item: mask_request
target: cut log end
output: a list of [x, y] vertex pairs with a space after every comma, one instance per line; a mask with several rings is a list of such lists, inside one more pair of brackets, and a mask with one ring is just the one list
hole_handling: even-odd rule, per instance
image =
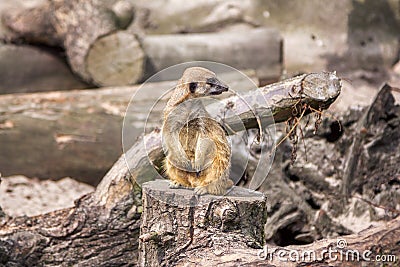
[[86, 60], [88, 73], [95, 84], [99, 86], [116, 86], [137, 83], [143, 75], [144, 69], [144, 53], [138, 41], [135, 36], [126, 32], [118, 31], [100, 38], [94, 42], [90, 49]]
[[168, 180], [161, 180], [159, 179], [154, 181], [144, 183], [142, 189], [143, 187], [143, 194], [167, 203], [170, 205], [179, 206], [196, 206], [208, 204], [212, 202], [219, 201], [224, 198], [234, 199], [239, 201], [262, 202], [266, 202], [265, 196], [263, 193], [256, 191], [234, 186], [228, 191], [226, 195], [220, 196], [207, 194], [205, 195], [196, 195], [193, 189], [189, 189], [181, 188], [178, 189], [174, 188], [170, 188]]

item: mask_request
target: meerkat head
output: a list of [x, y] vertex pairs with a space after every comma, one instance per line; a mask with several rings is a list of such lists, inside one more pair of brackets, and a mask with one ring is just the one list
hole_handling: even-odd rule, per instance
[[222, 82], [218, 78], [217, 80], [216, 74], [209, 70], [204, 68], [198, 67], [192, 67], [185, 70], [182, 77], [179, 82], [181, 87], [185, 88], [188, 98], [194, 98], [212, 95], [218, 95], [229, 90], [228, 86]]
[[229, 90], [228, 86], [222, 82], [218, 78], [217, 80], [216, 74], [207, 69], [199, 67], [192, 67], [185, 70], [182, 77], [179, 81], [175, 89], [164, 110], [164, 117], [168, 116], [168, 115], [174, 107], [187, 100], [196, 98], [201, 97], [213, 95], [218, 95]]

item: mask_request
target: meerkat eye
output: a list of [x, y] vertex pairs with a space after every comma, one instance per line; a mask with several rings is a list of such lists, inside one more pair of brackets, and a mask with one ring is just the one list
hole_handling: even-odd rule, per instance
[[197, 83], [195, 82], [191, 82], [189, 85], [190, 92], [193, 93], [195, 92], [197, 87]]

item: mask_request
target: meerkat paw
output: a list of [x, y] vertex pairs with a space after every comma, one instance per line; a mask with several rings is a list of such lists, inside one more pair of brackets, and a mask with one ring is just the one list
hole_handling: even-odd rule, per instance
[[204, 195], [208, 193], [207, 186], [199, 186], [194, 188], [194, 193], [198, 195]]
[[229, 179], [224, 179], [222, 180], [218, 180], [209, 184], [205, 186], [200, 186], [195, 188], [194, 190], [195, 194], [202, 195], [206, 194], [219, 195], [224, 195], [227, 191], [227, 190], [233, 186], [233, 182]]
[[175, 181], [170, 180], [169, 183], [169, 188], [173, 189], [184, 188], [184, 186], [183, 186], [177, 182]]

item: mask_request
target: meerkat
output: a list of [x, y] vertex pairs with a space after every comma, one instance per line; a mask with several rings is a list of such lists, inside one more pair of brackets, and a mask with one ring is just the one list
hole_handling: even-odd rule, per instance
[[166, 156], [164, 163], [165, 172], [170, 180], [170, 188], [176, 188], [183, 187], [190, 188], [194, 188], [194, 192], [200, 195], [208, 193], [215, 195], [221, 195], [227, 192], [227, 190], [233, 186], [233, 182], [229, 178], [229, 174], [231, 155], [231, 148], [228, 141], [226, 133], [222, 126], [216, 121], [211, 119], [201, 100], [202, 97], [213, 95], [218, 95], [228, 90], [228, 87], [218, 79], [214, 73], [207, 69], [199, 67], [193, 67], [185, 70], [182, 77], [175, 88], [164, 110], [164, 119], [162, 129], [162, 140], [163, 146]]

